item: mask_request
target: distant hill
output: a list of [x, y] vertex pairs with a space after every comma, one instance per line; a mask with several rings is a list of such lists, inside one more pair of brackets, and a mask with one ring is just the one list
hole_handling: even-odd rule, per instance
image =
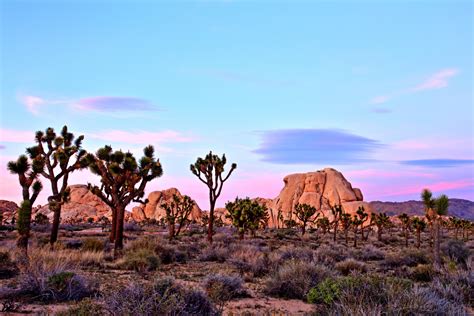
[[[424, 215], [424, 206], [421, 201], [409, 200], [411, 201], [399, 202], [388, 202], [374, 201], [369, 203], [372, 209], [377, 212], [384, 212], [391, 216], [396, 215], [403, 213], [407, 213], [409, 215]], [[461, 199], [454, 199], [449, 199], [449, 204], [448, 215], [466, 219], [470, 220], [474, 220], [474, 202], [472, 201]]]

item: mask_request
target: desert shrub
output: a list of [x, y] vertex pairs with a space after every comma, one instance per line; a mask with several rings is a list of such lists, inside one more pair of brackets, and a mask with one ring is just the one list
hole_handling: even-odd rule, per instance
[[11, 278], [17, 275], [19, 271], [18, 267], [16, 265], [12, 260], [10, 256], [10, 253], [6, 251], [0, 251], [0, 279], [6, 279]]
[[67, 249], [80, 249], [83, 245], [83, 241], [79, 239], [72, 239], [64, 241], [64, 247]]
[[138, 272], [153, 271], [157, 269], [160, 263], [159, 259], [154, 252], [146, 248], [142, 248], [144, 249], [140, 249], [126, 252], [123, 259], [122, 263], [120, 264], [124, 269], [134, 270]]
[[356, 260], [352, 258], [350, 258], [343, 261], [336, 263], [335, 267], [337, 271], [338, 271], [343, 275], [347, 275], [354, 272], [363, 273], [367, 272], [367, 267], [365, 263]]
[[203, 286], [208, 296], [212, 301], [221, 306], [226, 302], [235, 298], [246, 297], [247, 293], [243, 287], [243, 282], [241, 278], [237, 276], [230, 276], [217, 274], [208, 276], [204, 281]]
[[304, 247], [285, 246], [279, 249], [279, 263], [281, 263], [290, 260], [300, 260], [309, 262], [313, 260], [314, 252], [314, 251], [308, 248]]
[[375, 261], [382, 260], [386, 257], [385, 256], [384, 252], [372, 245], [365, 245], [362, 249], [355, 251], [353, 254], [356, 259], [364, 261]]
[[176, 262], [180, 263], [184, 263], [187, 261], [188, 257], [186, 252], [179, 250], [175, 249], [175, 247], [170, 245], [160, 244], [159, 244], [155, 247], [154, 251], [155, 253], [159, 258], [162, 264], [170, 264]]
[[186, 289], [178, 285], [171, 279], [165, 278], [163, 279], [158, 279], [152, 284], [142, 284], [134, 282], [121, 289], [111, 291], [105, 295], [104, 301], [108, 311], [114, 315], [217, 315], [217, 311], [206, 295], [199, 291], [192, 289]]
[[103, 306], [95, 302], [89, 298], [85, 298], [67, 309], [66, 311], [62, 311], [55, 314], [57, 316], [100, 316], [105, 314], [105, 310]]
[[468, 259], [470, 255], [470, 251], [469, 249], [463, 241], [459, 240], [450, 240], [442, 244], [441, 249], [443, 254], [448, 257], [455, 262], [462, 265], [462, 266], [466, 267], [467, 259]]
[[430, 264], [420, 264], [410, 270], [409, 277], [411, 279], [415, 281], [422, 282], [430, 282], [433, 278], [435, 272], [432, 265]]
[[396, 268], [406, 266], [413, 267], [419, 264], [426, 264], [430, 263], [430, 259], [427, 253], [421, 250], [409, 249], [399, 253], [394, 253], [388, 254], [382, 264], [384, 266], [390, 268]]
[[315, 287], [311, 288], [307, 295], [307, 302], [314, 304], [319, 304], [323, 303], [324, 304], [330, 305], [339, 297], [341, 289], [340, 282], [336, 279], [331, 278], [327, 278], [320, 283]]
[[200, 261], [213, 262], [224, 262], [228, 259], [230, 255], [230, 251], [228, 247], [223, 246], [215, 244], [211, 244], [204, 248], [199, 258]]
[[256, 246], [250, 245], [245, 245], [240, 247], [233, 252], [230, 260], [229, 261], [239, 272], [242, 276], [246, 273], [251, 273], [255, 277], [260, 277], [266, 275], [270, 271], [271, 263], [268, 253], [261, 248]]
[[103, 251], [105, 246], [104, 241], [97, 238], [86, 238], [83, 243], [82, 248], [83, 250], [88, 251], [98, 252]]
[[32, 257], [30, 260], [30, 267], [21, 277], [19, 282], [20, 292], [24, 295], [31, 297], [35, 300], [47, 302], [79, 300], [92, 295], [96, 292], [96, 286], [81, 276], [72, 271], [68, 266], [70, 263], [64, 262], [58, 259], [54, 262], [40, 261], [41, 257]]
[[228, 246], [233, 243], [235, 242], [235, 237], [233, 236], [236, 230], [230, 227], [220, 227], [216, 229], [216, 233], [213, 237], [213, 242]]
[[324, 266], [320, 265], [316, 265], [312, 262], [295, 261], [291, 260], [279, 267], [275, 274], [268, 278], [265, 285], [265, 290], [267, 294], [278, 297], [303, 299], [311, 288], [317, 285], [321, 281], [331, 275], [330, 270]]
[[331, 246], [323, 244], [316, 250], [315, 255], [315, 261], [321, 263], [328, 265], [332, 265], [337, 262], [341, 261], [347, 258], [347, 251], [343, 246], [337, 245], [331, 245]]
[[127, 222], [125, 223], [124, 224], [124, 231], [131, 232], [139, 232], [144, 230], [135, 222]]

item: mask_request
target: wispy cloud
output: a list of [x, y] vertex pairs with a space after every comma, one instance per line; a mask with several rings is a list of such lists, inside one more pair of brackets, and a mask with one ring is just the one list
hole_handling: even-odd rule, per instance
[[378, 108], [374, 108], [373, 107], [372, 112], [379, 114], [387, 114], [392, 112], [392, 110], [387, 108], [383, 108], [377, 107]]
[[14, 130], [10, 129], [0, 128], [0, 142], [26, 143], [34, 141], [35, 133], [34, 131], [18, 130]]
[[377, 105], [386, 103], [391, 100], [402, 95], [417, 93], [423, 91], [437, 89], [441, 89], [447, 87], [450, 79], [459, 73], [459, 70], [455, 68], [445, 68], [431, 75], [422, 82], [416, 86], [385, 94], [374, 97], [368, 101], [370, 104]]
[[186, 136], [179, 132], [171, 130], [167, 130], [159, 132], [152, 132], [140, 130], [136, 131], [109, 130], [95, 133], [86, 134], [86, 136], [93, 138], [98, 139], [105, 141], [117, 143], [126, 143], [145, 144], [181, 142], [191, 142], [194, 138], [190, 136]]
[[148, 101], [143, 99], [130, 97], [99, 96], [97, 97], [85, 98], [77, 100], [72, 105], [78, 109], [88, 111], [112, 112], [121, 111], [151, 111], [159, 109], [153, 105]]
[[416, 160], [408, 160], [402, 161], [399, 163], [407, 165], [424, 167], [439, 168], [455, 167], [469, 165], [474, 165], [474, 159], [420, 159]]
[[342, 130], [332, 129], [288, 129], [284, 130], [267, 131], [263, 132], [263, 141], [258, 149], [253, 152], [262, 155], [262, 160], [273, 163], [284, 164], [349, 164], [371, 160], [370, 155], [373, 151], [381, 146], [379, 142], [375, 140], [353, 134]]
[[47, 98], [49, 99], [34, 95], [21, 95], [19, 99], [29, 112], [35, 115], [39, 115], [44, 108], [54, 105], [58, 105], [72, 109], [83, 111], [108, 112], [138, 112], [159, 110], [159, 108], [147, 100], [134, 97], [110, 96], [98, 96], [76, 99], [57, 99]]
[[444, 88], [448, 86], [448, 80], [459, 72], [458, 69], [452, 68], [448, 68], [440, 71], [434, 74], [429, 77], [423, 82], [412, 89], [414, 92], [426, 90], [439, 89]]
[[0, 145], [0, 150], [6, 149], [6, 146], [2, 145]]

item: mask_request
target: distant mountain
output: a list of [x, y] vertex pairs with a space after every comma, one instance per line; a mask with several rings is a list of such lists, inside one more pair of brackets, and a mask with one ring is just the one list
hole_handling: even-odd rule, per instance
[[[421, 201], [409, 200], [411, 201], [399, 202], [385, 202], [377, 201], [369, 202], [372, 209], [377, 212], [384, 212], [391, 216], [396, 215], [403, 213], [410, 215], [424, 215], [424, 206]], [[449, 199], [448, 215], [466, 219], [470, 220], [474, 220], [474, 202], [472, 201], [461, 199]]]

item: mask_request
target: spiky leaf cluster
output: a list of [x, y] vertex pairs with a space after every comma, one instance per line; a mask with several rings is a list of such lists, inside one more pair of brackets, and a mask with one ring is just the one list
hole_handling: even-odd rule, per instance
[[304, 204], [299, 203], [295, 205], [295, 216], [301, 221], [305, 223], [309, 221], [315, 221], [316, 219], [319, 215], [319, 212], [315, 218], [311, 218], [318, 212], [316, 208], [308, 204], [302, 203]]

